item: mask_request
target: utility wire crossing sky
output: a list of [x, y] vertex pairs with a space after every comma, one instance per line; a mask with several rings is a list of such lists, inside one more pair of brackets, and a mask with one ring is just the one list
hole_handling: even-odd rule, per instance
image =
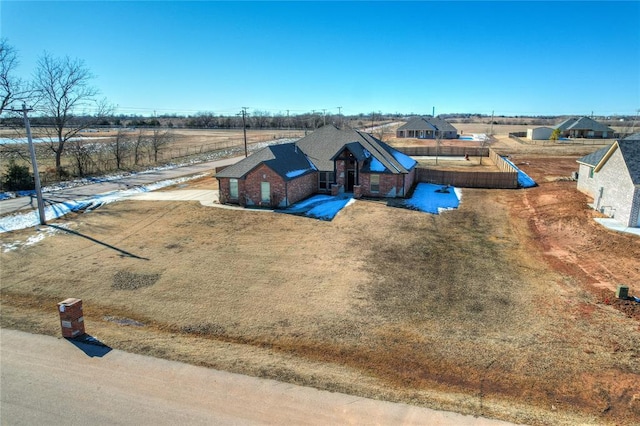
[[0, 36], [19, 52], [18, 76], [30, 79], [43, 53], [81, 59], [94, 75], [93, 83], [120, 114], [157, 115], [173, 113], [189, 115], [201, 112], [229, 115], [238, 113], [244, 105], [251, 111], [298, 114], [313, 111], [347, 115], [370, 112], [431, 114], [470, 113], [505, 115], [635, 115], [640, 106], [640, 1], [540, 2], [322, 2], [94, 1], [46, 2], [2, 0], [0, 4]]

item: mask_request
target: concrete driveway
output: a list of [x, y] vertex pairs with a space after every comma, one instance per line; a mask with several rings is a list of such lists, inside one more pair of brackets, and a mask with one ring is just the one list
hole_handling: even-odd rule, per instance
[[509, 423], [394, 403], [329, 392], [235, 374], [88, 345], [73, 344], [65, 339], [24, 333], [3, 328], [0, 332], [0, 377], [2, 385], [0, 399], [0, 424], [5, 425], [83, 425], [92, 424], [145, 425], [233, 425], [272, 424], [303, 425], [505, 425]]

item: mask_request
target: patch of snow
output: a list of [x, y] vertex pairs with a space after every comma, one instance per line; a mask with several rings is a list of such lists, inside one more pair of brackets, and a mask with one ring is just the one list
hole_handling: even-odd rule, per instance
[[339, 199], [322, 203], [314, 207], [305, 213], [306, 216], [323, 220], [331, 221], [343, 208], [350, 204], [353, 199], [351, 198], [342, 198], [344, 199]]
[[449, 192], [435, 192], [442, 189], [446, 185], [438, 185], [426, 183], [418, 183], [411, 198], [405, 200], [404, 205], [408, 208], [434, 214], [438, 214], [443, 211], [457, 208], [459, 206], [462, 193], [458, 188], [449, 187]]
[[324, 195], [314, 195], [291, 206], [283, 210], [280, 210], [280, 212], [292, 214], [302, 215], [313, 218], [330, 221], [344, 208], [355, 201], [352, 197]]
[[502, 157], [507, 163], [514, 167], [518, 174], [518, 186], [525, 188], [529, 188], [537, 186], [536, 182], [534, 180], [521, 170], [512, 162], [505, 157]]
[[[155, 190], [187, 181], [204, 177], [206, 174], [197, 175], [174, 179], [166, 180], [144, 186], [136, 187], [125, 190], [119, 190], [101, 194], [85, 199], [68, 201], [55, 204], [45, 207], [45, 219], [48, 221], [61, 217], [71, 212], [84, 211], [91, 211], [106, 204], [124, 199], [136, 194]], [[36, 226], [39, 224], [39, 216], [37, 210], [30, 212], [8, 216], [0, 218], [0, 233], [18, 230]]]
[[37, 233], [38, 234], [28, 237], [26, 241], [18, 240], [8, 243], [1, 244], [2, 252], [9, 252], [17, 249], [18, 248], [33, 245], [43, 240], [47, 237], [61, 232], [60, 228], [68, 229], [71, 225], [68, 223], [62, 223], [64, 224], [59, 224], [55, 227], [40, 227], [36, 229]]

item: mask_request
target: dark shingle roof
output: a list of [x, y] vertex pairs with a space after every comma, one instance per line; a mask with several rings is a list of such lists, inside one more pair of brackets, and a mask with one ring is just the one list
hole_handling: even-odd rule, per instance
[[248, 173], [259, 165], [263, 163], [270, 168], [285, 180], [290, 180], [296, 177], [301, 176], [315, 170], [315, 168], [305, 156], [301, 149], [294, 143], [288, 143], [286, 144], [274, 145], [266, 147], [233, 165], [228, 167], [216, 174], [216, 177], [229, 178], [242, 178]]
[[405, 156], [369, 134], [351, 129], [339, 129], [333, 125], [326, 125], [301, 139], [297, 143], [300, 148], [307, 156], [317, 169], [323, 171], [334, 171], [334, 158], [346, 148], [360, 161], [365, 161], [364, 171], [368, 171], [367, 167], [374, 159], [384, 165], [384, 171], [375, 169], [375, 171], [393, 173], [408, 173], [417, 163], [413, 160], [406, 160]]
[[629, 172], [631, 178], [634, 185], [640, 185], [640, 142], [633, 140], [624, 140], [622, 141], [618, 141], [617, 143]]
[[559, 129], [563, 131], [570, 130], [589, 130], [607, 132], [613, 132], [613, 130], [606, 126], [588, 117], [583, 117], [577, 118], [573, 117], [566, 120], [553, 127]]
[[437, 130], [447, 132], [457, 132], [456, 128], [446, 121], [438, 117], [413, 117], [406, 123], [402, 126], [401, 126], [396, 130]]
[[595, 167], [602, 159], [609, 150], [611, 146], [610, 144], [608, 147], [602, 148], [577, 160], [578, 163], [580, 163]]
[[624, 138], [623, 140], [640, 141], [640, 132], [638, 132]]

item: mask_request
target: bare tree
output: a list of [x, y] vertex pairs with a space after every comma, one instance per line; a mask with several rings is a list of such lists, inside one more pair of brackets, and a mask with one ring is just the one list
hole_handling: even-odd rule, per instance
[[14, 75], [15, 69], [19, 64], [16, 50], [10, 45], [6, 39], [0, 39], [0, 116], [11, 103], [27, 100], [31, 93], [28, 84]]
[[61, 160], [66, 143], [80, 132], [111, 114], [112, 108], [104, 101], [97, 100], [98, 90], [89, 84], [93, 77], [83, 61], [67, 57], [56, 58], [46, 53], [40, 58], [35, 75], [35, 88], [38, 94], [37, 105], [37, 110], [50, 120], [51, 127], [47, 127], [51, 139], [50, 148], [55, 154], [56, 170], [60, 175], [62, 171]]
[[126, 132], [126, 131], [120, 128], [117, 132], [113, 140], [107, 144], [107, 149], [113, 157], [115, 161], [116, 167], [119, 171], [122, 167], [125, 159], [129, 154], [131, 152], [132, 144], [130, 136]]
[[[80, 140], [73, 140], [68, 150], [69, 153], [73, 159], [76, 175], [82, 177], [91, 172], [95, 163], [92, 157], [92, 153], [90, 147], [85, 144]], [[61, 177], [59, 170], [58, 172], [59, 177]]]
[[142, 130], [139, 130], [137, 135], [133, 142], [134, 160], [134, 165], [138, 166], [139, 164], [143, 149], [147, 144], [147, 140]]
[[172, 140], [172, 134], [167, 130], [163, 130], [165, 131], [155, 129], [148, 139], [148, 143], [150, 150], [153, 155], [154, 161], [156, 164], [158, 161], [158, 156], [159, 152], [165, 148]]

